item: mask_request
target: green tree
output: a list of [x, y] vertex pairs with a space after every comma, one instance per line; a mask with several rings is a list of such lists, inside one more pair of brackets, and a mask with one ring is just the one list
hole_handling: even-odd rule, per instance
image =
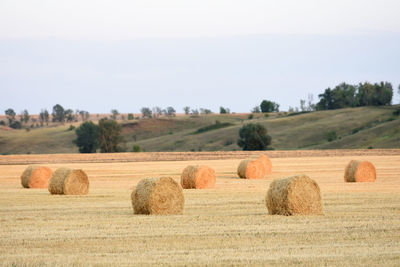
[[10, 125], [14, 122], [16, 114], [14, 110], [12, 108], [8, 108], [10, 109], [5, 110], [5, 115], [6, 115], [9, 122], [9, 126]]
[[99, 132], [100, 138], [99, 136], [100, 146], [101, 152], [106, 153], [119, 152], [123, 151], [119, 144], [123, 141], [121, 134], [122, 126], [114, 120], [105, 119], [101, 119], [99, 122]]
[[258, 123], [248, 123], [242, 127], [239, 131], [239, 138], [237, 142], [238, 146], [245, 150], [266, 150], [271, 143], [272, 139], [267, 133], [267, 129], [262, 125]]
[[268, 100], [263, 100], [260, 105], [260, 108], [262, 113], [271, 112], [279, 112], [279, 104], [276, 103]]
[[147, 107], [142, 107], [144, 108], [141, 108], [142, 117], [145, 118], [151, 118], [152, 116], [152, 111], [151, 109]]
[[111, 112], [112, 115], [111, 116], [112, 119], [115, 120], [116, 120], [118, 115], [120, 114], [117, 109], [112, 109]]
[[21, 114], [22, 116], [22, 120], [25, 124], [29, 122], [30, 118], [29, 112], [25, 109]]
[[81, 117], [82, 121], [88, 121], [90, 114], [88, 111], [81, 110], [80, 109], [79, 114]]
[[72, 122], [75, 118], [74, 113], [72, 109], [68, 109], [64, 111], [64, 113], [65, 117], [68, 122]]
[[64, 109], [61, 105], [57, 104], [54, 106], [53, 107], [53, 113], [52, 111], [53, 121], [56, 122], [64, 122], [65, 118], [65, 113]]
[[95, 153], [99, 146], [100, 128], [92, 122], [83, 122], [75, 131], [77, 138], [72, 142], [78, 146], [80, 154], [81, 153]]
[[259, 106], [255, 106], [251, 111], [253, 113], [261, 113], [260, 107]]
[[42, 127], [45, 121], [47, 124], [49, 120], [49, 111], [48, 113], [47, 109], [42, 110], [44, 109], [42, 109], [39, 115], [39, 120], [41, 124]]
[[190, 111], [190, 107], [188, 106], [186, 106], [183, 108], [185, 115], [189, 115]]
[[176, 115], [176, 111], [173, 107], [169, 106], [171, 107], [167, 107], [166, 110], [165, 115], [168, 116], [172, 116], [172, 117]]
[[134, 117], [133, 113], [128, 113], [128, 120], [133, 120], [134, 118]]
[[220, 114], [226, 114], [227, 112], [225, 108], [221, 106], [220, 109]]

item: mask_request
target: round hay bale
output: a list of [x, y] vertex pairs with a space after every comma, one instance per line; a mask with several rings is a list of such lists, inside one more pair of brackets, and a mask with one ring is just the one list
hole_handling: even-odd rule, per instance
[[257, 159], [263, 162], [266, 172], [267, 175], [272, 173], [272, 164], [271, 160], [265, 155], [263, 154]]
[[21, 178], [21, 183], [24, 188], [47, 188], [48, 184], [53, 172], [50, 168], [42, 166], [28, 166], [22, 174], [20, 178]]
[[83, 170], [79, 169], [59, 168], [53, 174], [49, 182], [48, 190], [52, 194], [77, 195], [84, 195], [88, 194], [89, 188], [89, 182], [88, 178], [86, 174]]
[[323, 214], [322, 207], [322, 202], [319, 185], [316, 182], [305, 175], [298, 175], [283, 179], [276, 179], [271, 183], [266, 196], [266, 205], [270, 214], [272, 215], [276, 214], [281, 215], [312, 215]]
[[133, 191], [131, 197], [134, 214], [159, 214], [163, 215], [176, 214], [183, 214], [184, 204], [184, 197], [182, 188], [175, 180], [169, 177], [162, 177], [160, 178], [150, 178], [141, 180]]
[[266, 170], [264, 164], [261, 160], [254, 160], [248, 159], [240, 162], [239, 167], [238, 165], [237, 173], [240, 178], [251, 179], [259, 179], [264, 178], [266, 174]]
[[345, 170], [344, 178], [345, 182], [375, 182], [376, 180], [376, 170], [374, 166], [371, 162], [367, 161], [363, 161], [351, 160], [346, 167]]
[[213, 188], [216, 182], [216, 178], [215, 171], [211, 168], [207, 166], [189, 165], [183, 171], [181, 175], [181, 184], [182, 188], [187, 189], [198, 189]]

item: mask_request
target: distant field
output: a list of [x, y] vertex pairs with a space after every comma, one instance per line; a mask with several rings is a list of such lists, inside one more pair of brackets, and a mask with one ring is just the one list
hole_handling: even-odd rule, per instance
[[[19, 176], [26, 167], [23, 163], [33, 161], [34, 155], [0, 156], [0, 261], [3, 266], [106, 265], [121, 266], [138, 265], [250, 265], [363, 266], [398, 266], [400, 259], [400, 150], [360, 150], [352, 151], [331, 150], [327, 151], [268, 151], [273, 164], [273, 174], [266, 179], [256, 180], [239, 179], [236, 175], [236, 168], [242, 156], [251, 156], [232, 151], [229, 158], [211, 159], [216, 153], [187, 153], [188, 161], [183, 160], [186, 153], [169, 153], [159, 154], [158, 161], [151, 161], [150, 157], [158, 154], [146, 153], [149, 158], [135, 163], [130, 157], [131, 153], [113, 154], [86, 162], [82, 155], [39, 156], [38, 162], [52, 162], [48, 166], [54, 169], [62, 166], [85, 169], [90, 178], [90, 190], [88, 196], [51, 196], [46, 189], [29, 190], [21, 188]], [[130, 193], [140, 179], [147, 177], [170, 176], [178, 181], [182, 170], [187, 164], [206, 164], [216, 169], [217, 181], [215, 189], [203, 190], [184, 190], [185, 208], [183, 215], [169, 216], [155, 216], [133, 215], [130, 199]], [[303, 216], [289, 217], [268, 215], [264, 200], [270, 182], [275, 178], [285, 177], [300, 173], [307, 174], [319, 183], [323, 196], [324, 216]], [[348, 161], [357, 158], [369, 160], [377, 167], [378, 178], [376, 183], [343, 183], [344, 168]]]
[[[128, 120], [118, 120], [123, 126], [122, 134], [124, 139], [123, 146], [127, 152], [132, 151], [134, 143], [146, 151], [156, 152], [165, 151], [227, 151], [242, 150], [237, 146], [238, 132], [245, 123], [259, 123], [265, 126], [272, 138], [272, 147], [279, 150], [310, 149], [355, 149], [400, 148], [400, 118], [395, 111], [400, 109], [398, 106], [370, 107], [353, 108], [307, 113], [289, 113], [285, 112], [264, 114], [253, 114], [253, 118], [249, 119], [250, 114], [217, 114], [203, 115], [195, 117], [182, 115], [171, 118], [162, 117], [156, 119]], [[78, 148], [71, 142], [76, 138], [75, 131], [70, 129], [70, 123], [62, 125], [52, 124], [48, 127], [25, 130], [12, 130], [0, 126], [0, 154], [28, 154], [65, 153], [78, 153]], [[81, 123], [72, 123], [77, 127]], [[332, 135], [336, 138], [328, 138]]]

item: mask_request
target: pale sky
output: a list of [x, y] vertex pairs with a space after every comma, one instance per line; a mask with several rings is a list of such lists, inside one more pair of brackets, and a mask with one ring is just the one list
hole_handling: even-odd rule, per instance
[[[209, 108], [216, 112], [221, 105], [237, 112], [247, 112], [264, 98], [279, 102], [283, 109], [299, 105], [299, 100], [307, 98], [307, 93], [314, 93], [314, 100], [325, 89], [344, 81], [348, 83], [390, 81], [396, 88], [400, 82], [400, 0], [325, 0], [227, 1], [223, 0], [179, 1], [146, 0], [142, 1], [82, 1], [72, 0], [68, 1], [0, 0], [0, 91], [1, 95], [0, 112], [10, 107], [18, 112], [26, 108], [34, 114], [57, 103], [75, 109], [85, 109], [93, 113], [106, 112], [115, 107], [122, 112], [138, 112], [142, 106], [174, 106], [180, 113], [184, 105]], [[396, 93], [395, 103], [400, 102]], [[30, 99], [22, 99], [24, 94]]]

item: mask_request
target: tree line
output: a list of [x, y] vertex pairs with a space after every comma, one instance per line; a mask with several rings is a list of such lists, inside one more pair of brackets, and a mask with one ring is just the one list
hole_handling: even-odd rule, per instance
[[[372, 83], [365, 82], [357, 85], [342, 83], [334, 87], [333, 89], [327, 88], [322, 94], [318, 95], [319, 101], [316, 105], [316, 110], [328, 110], [352, 107], [371, 106], [378, 106], [391, 105], [393, 96], [393, 89], [392, 84], [388, 82]], [[400, 93], [400, 85], [399, 87], [399, 95]]]

